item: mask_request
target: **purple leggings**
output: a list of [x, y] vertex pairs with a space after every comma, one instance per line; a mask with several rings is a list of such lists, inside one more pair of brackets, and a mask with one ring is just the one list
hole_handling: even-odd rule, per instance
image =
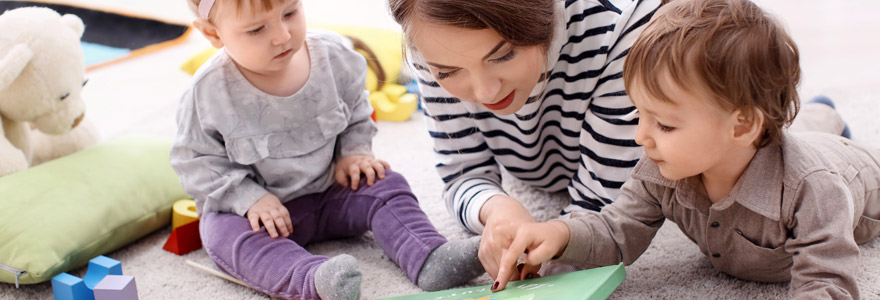
[[427, 257], [433, 250], [446, 242], [445, 238], [438, 233], [418, 204], [405, 179], [398, 173], [386, 171], [386, 177], [368, 188], [363, 179], [357, 192], [334, 183], [325, 193], [309, 194], [284, 203], [290, 214], [293, 225], [293, 233], [287, 238], [272, 239], [263, 227], [259, 232], [253, 232], [247, 219], [236, 214], [222, 213], [206, 213], [201, 216], [200, 231], [203, 244], [208, 254], [220, 269], [240, 279], [255, 289], [276, 297], [289, 298], [318, 299], [314, 282], [314, 275], [318, 267], [329, 258], [324, 256], [312, 255], [302, 247], [311, 243], [334, 239], [356, 237], [371, 229], [377, 242], [387, 255], [400, 266], [411, 281], [415, 284], [420, 270]]

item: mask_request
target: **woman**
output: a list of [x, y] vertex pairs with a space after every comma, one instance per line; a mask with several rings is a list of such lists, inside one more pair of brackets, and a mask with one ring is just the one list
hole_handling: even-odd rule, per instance
[[567, 190], [573, 199], [563, 214], [579, 209], [599, 210], [617, 196], [619, 189], [642, 154], [642, 150], [633, 140], [639, 116], [625, 92], [621, 74], [626, 53], [659, 4], [658, 0], [631, 1], [595, 0], [388, 0], [392, 15], [403, 28], [409, 51], [409, 59], [417, 71], [427, 114], [427, 122], [439, 159], [438, 170], [446, 185], [443, 196], [449, 209], [463, 226], [474, 232], [483, 234], [479, 256], [488, 273], [494, 278], [499, 270], [497, 261], [520, 225], [535, 222], [530, 213], [515, 199], [505, 194], [500, 185], [502, 167], [515, 177], [537, 189], [553, 192]]

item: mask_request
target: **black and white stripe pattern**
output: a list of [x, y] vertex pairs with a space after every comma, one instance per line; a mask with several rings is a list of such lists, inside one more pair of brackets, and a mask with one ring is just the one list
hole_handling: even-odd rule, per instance
[[535, 101], [526, 104], [516, 115], [496, 116], [484, 108], [455, 98], [442, 89], [428, 70], [413, 56], [415, 70], [420, 77], [420, 86], [426, 112], [427, 127], [435, 143], [435, 151], [439, 160], [437, 168], [446, 185], [443, 196], [451, 213], [455, 214], [462, 225], [477, 233], [483, 230], [478, 218], [480, 207], [489, 197], [501, 193], [501, 165], [514, 176], [535, 188], [548, 191], [561, 191], [567, 188], [573, 199], [571, 204], [563, 213], [579, 209], [599, 210], [618, 195], [619, 189], [642, 154], [642, 149], [633, 140], [639, 116], [624, 89], [622, 74], [622, 66], [629, 48], [659, 5], [659, 0], [559, 0], [557, 12], [563, 12], [557, 19], [557, 30], [551, 47], [549, 79], [531, 94]]

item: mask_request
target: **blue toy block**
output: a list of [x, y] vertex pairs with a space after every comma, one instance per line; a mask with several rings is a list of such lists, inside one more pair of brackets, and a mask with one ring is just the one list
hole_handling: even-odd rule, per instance
[[121, 263], [118, 261], [102, 255], [94, 258], [89, 261], [88, 269], [86, 274], [83, 278], [85, 284], [89, 289], [93, 289], [106, 275], [122, 275]]
[[94, 296], [95, 300], [137, 300], [138, 298], [135, 280], [133, 276], [129, 276], [107, 275], [94, 287]]
[[94, 300], [94, 295], [91, 289], [87, 287], [82, 279], [67, 273], [61, 273], [61, 274], [54, 276], [51, 281], [54, 299], [59, 300]]

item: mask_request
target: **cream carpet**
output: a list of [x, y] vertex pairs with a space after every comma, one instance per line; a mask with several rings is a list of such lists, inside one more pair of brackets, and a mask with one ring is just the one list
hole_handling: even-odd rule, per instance
[[[801, 89], [804, 98], [823, 93], [835, 100], [841, 113], [850, 125], [854, 138], [880, 148], [880, 124], [877, 120], [880, 94], [880, 60], [875, 52], [880, 46], [880, 4], [868, 0], [832, 1], [810, 0], [764, 0], [757, 3], [781, 15], [801, 49], [804, 78]], [[174, 115], [178, 98], [190, 79], [177, 68], [183, 61], [208, 45], [197, 33], [182, 45], [90, 72], [90, 80], [84, 95], [89, 106], [88, 117], [97, 123], [105, 140], [130, 132], [156, 134], [171, 137], [175, 131]], [[788, 284], [766, 284], [741, 281], [716, 271], [694, 245], [670, 222], [663, 227], [646, 253], [627, 269], [627, 279], [610, 297], [614, 299], [778, 299], [787, 297]], [[185, 259], [213, 267], [203, 249], [179, 257], [161, 249], [171, 230], [164, 228], [128, 246], [106, 255], [122, 262], [124, 273], [135, 276], [140, 299], [267, 299], [264, 295], [185, 265]], [[414, 114], [410, 121], [399, 123], [380, 122], [374, 145], [376, 155], [390, 162], [393, 168], [407, 177], [422, 206], [441, 233], [452, 240], [469, 236], [449, 216], [439, 199], [442, 183], [433, 168], [432, 147], [419, 114]], [[364, 275], [362, 300], [420, 292], [385, 255], [369, 234], [359, 238], [322, 243], [308, 247], [313, 253], [331, 256], [347, 252], [357, 258]], [[356, 24], [395, 28], [386, 13], [383, 0], [304, 0], [309, 21]], [[64, 1], [148, 15], [174, 21], [186, 21], [192, 19], [183, 0], [70, 0]], [[864, 299], [880, 299], [880, 238], [862, 246], [862, 265], [859, 270], [858, 282]], [[513, 180], [505, 180], [505, 188], [535, 211], [539, 220], [553, 217], [567, 201], [564, 194], [550, 195], [525, 188]], [[0, 284], [0, 299], [53, 299], [49, 282], [17, 288], [9, 284]], [[470, 284], [489, 284], [492, 280], [485, 275]], [[82, 277], [85, 267], [70, 272]]]

